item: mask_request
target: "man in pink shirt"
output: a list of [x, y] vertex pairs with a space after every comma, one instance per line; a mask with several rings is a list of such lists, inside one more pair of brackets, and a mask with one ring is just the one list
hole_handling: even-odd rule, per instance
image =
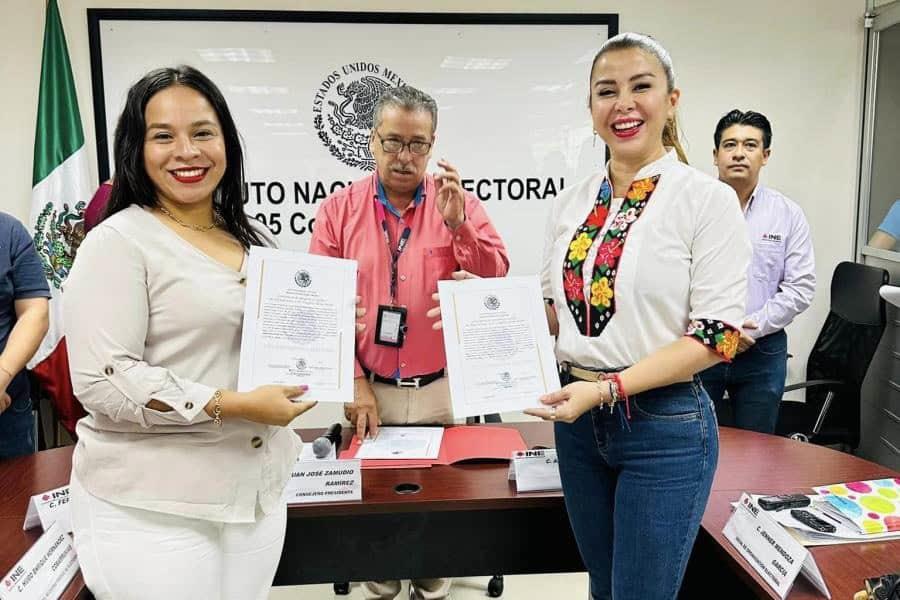
[[[358, 339], [354, 403], [345, 407], [346, 416], [356, 427], [358, 437], [377, 434], [378, 425], [452, 423], [453, 417], [445, 371], [446, 363], [441, 330], [435, 330], [426, 312], [435, 305], [431, 297], [441, 279], [451, 279], [454, 271], [463, 270], [482, 277], [505, 276], [509, 263], [505, 246], [477, 198], [463, 190], [459, 173], [446, 159], [437, 161], [442, 171], [433, 176], [425, 172], [435, 140], [437, 105], [430, 96], [408, 85], [386, 90], [375, 105], [370, 145], [377, 171], [328, 197], [318, 211], [309, 251], [316, 254], [353, 259], [359, 262], [358, 293], [365, 311], [366, 333]], [[448, 597], [450, 581], [446, 579], [413, 580], [413, 597], [429, 600]], [[391, 599], [400, 592], [399, 581], [364, 583], [365, 597]]]

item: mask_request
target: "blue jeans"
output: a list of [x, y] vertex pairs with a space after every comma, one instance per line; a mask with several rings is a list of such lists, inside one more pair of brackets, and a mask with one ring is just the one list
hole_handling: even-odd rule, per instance
[[[733, 359], [731, 363], [720, 363], [700, 373], [701, 380], [715, 406], [720, 424], [769, 434], [774, 433], [786, 378], [787, 340], [785, 332], [781, 331], [759, 338], [753, 346]], [[722, 398], [727, 390], [728, 399]]]
[[693, 383], [679, 383], [631, 396], [631, 421], [625, 421], [621, 404], [612, 415], [607, 409], [594, 408], [572, 424], [555, 423], [555, 432], [561, 478], [569, 518], [581, 555], [590, 575], [591, 598], [595, 600], [667, 600], [676, 598], [706, 505], [718, 459], [718, 435], [713, 406], [696, 377]]
[[17, 394], [8, 408], [0, 414], [0, 459], [10, 458], [35, 452], [34, 427], [34, 419], [31, 401], [28, 394]]

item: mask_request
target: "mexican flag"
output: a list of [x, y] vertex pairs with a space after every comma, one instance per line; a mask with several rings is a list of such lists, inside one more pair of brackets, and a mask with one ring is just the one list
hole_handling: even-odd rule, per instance
[[76, 250], [84, 236], [83, 216], [86, 205], [92, 195], [84, 137], [67, 46], [56, 0], [48, 0], [47, 4], [34, 153], [31, 224], [35, 245], [42, 261], [51, 292], [49, 331], [29, 365], [52, 400], [64, 425], [71, 430], [78, 417], [84, 413], [72, 394], [62, 321], [63, 285], [72, 266]]

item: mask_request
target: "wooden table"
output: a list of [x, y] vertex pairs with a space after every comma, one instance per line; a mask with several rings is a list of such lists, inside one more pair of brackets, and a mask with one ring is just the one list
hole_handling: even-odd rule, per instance
[[[275, 580], [276, 585], [289, 585], [418, 577], [452, 577], [482, 575], [584, 571], [584, 567], [576, 548], [560, 491], [517, 494], [513, 483], [507, 480], [508, 463], [493, 462], [421, 469], [363, 470], [363, 501], [295, 506], [288, 508], [288, 534]], [[519, 428], [528, 447], [554, 447], [552, 428], [543, 422], [500, 425]], [[422, 488], [415, 494], [401, 494], [394, 490], [399, 484], [416, 484]], [[303, 440], [313, 439], [310, 433], [302, 432]]]
[[[68, 484], [71, 470], [72, 446], [38, 452], [32, 455], [9, 460], [0, 460], [0, 577], [3, 577], [42, 534], [42, 529], [38, 527], [23, 532], [22, 528], [29, 500], [33, 495]], [[84, 585], [80, 569], [61, 597], [64, 600], [84, 599], [93, 597]]]
[[[721, 566], [736, 574], [743, 588], [751, 593], [733, 591], [716, 597], [729, 598], [778, 598], [724, 537], [722, 530], [731, 513], [731, 502], [737, 501], [743, 491], [758, 493], [810, 493], [813, 486], [859, 480], [900, 477], [895, 471], [848, 454], [815, 445], [799, 443], [789, 439], [723, 427], [720, 431], [720, 458], [712, 492], [702, 522], [702, 528], [692, 556], [685, 588], [709, 590], [710, 573]], [[900, 571], [900, 541], [890, 541], [810, 547], [811, 551], [834, 599], [848, 599], [864, 587], [864, 578]], [[793, 600], [822, 599], [822, 595], [802, 576], [798, 577], [788, 598]]]
[[[568, 524], [560, 492], [517, 494], [507, 478], [507, 465], [492, 463], [408, 470], [365, 470], [363, 501], [289, 507], [288, 534], [275, 582], [282, 585], [415, 576], [456, 576], [583, 571]], [[719, 466], [681, 597], [776, 598], [773, 593], [720, 534], [730, 513], [730, 504], [744, 491], [764, 493], [809, 492], [812, 486], [846, 481], [900, 476], [887, 468], [829, 449], [746, 431], [722, 428]], [[66, 484], [70, 475], [71, 446], [0, 463], [0, 575], [5, 574], [38, 537], [41, 530], [21, 531], [29, 496]], [[811, 550], [834, 598], [849, 598], [862, 587], [863, 578], [900, 570], [900, 541], [815, 547]], [[552, 446], [552, 429], [545, 423], [506, 424], [520, 429], [528, 446]], [[810, 584], [800, 578], [788, 598], [795, 600], [821, 598]], [[89, 598], [79, 573], [62, 598]], [[419, 483], [422, 491], [411, 495], [396, 494], [394, 487], [401, 483]], [[301, 431], [305, 440], [312, 440], [321, 430]]]

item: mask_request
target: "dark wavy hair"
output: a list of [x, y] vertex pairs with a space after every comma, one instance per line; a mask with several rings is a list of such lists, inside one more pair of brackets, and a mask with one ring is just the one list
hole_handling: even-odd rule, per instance
[[736, 125], [743, 125], [755, 127], [760, 130], [762, 134], [763, 148], [766, 149], [770, 148], [772, 139], [772, 130], [770, 122], [763, 114], [753, 111], [749, 111], [743, 112], [738, 109], [733, 109], [718, 121], [714, 134], [714, 138], [715, 148], [719, 148], [723, 133], [727, 128]]
[[240, 137], [224, 97], [216, 85], [201, 72], [189, 66], [182, 65], [174, 68], [161, 68], [149, 72], [129, 89], [124, 109], [116, 127], [114, 143], [114, 181], [104, 219], [134, 204], [145, 207], [155, 207], [159, 205], [156, 189], [146, 171], [144, 163], [144, 143], [146, 131], [145, 110], [150, 99], [159, 92], [173, 86], [189, 87], [204, 96], [215, 110], [223, 132], [227, 165], [223, 176], [213, 195], [214, 209], [221, 217], [227, 230], [246, 248], [252, 245], [263, 245], [262, 239], [250, 225], [243, 208], [245, 187], [243, 153]]

